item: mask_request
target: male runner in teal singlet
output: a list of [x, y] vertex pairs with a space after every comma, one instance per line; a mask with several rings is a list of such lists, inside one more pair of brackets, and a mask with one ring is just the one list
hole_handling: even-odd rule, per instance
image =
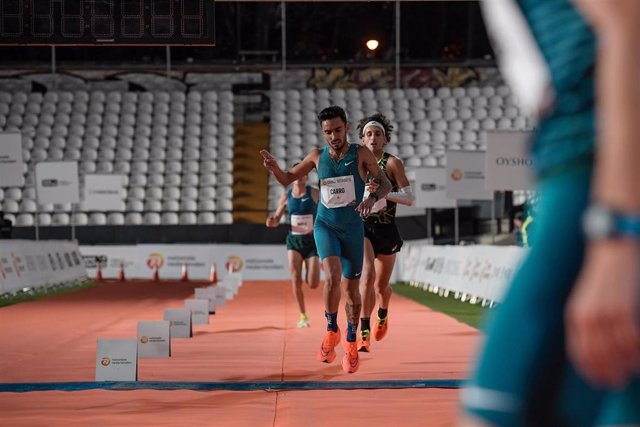
[[[335, 348], [340, 341], [340, 331], [337, 325], [337, 315], [341, 294], [341, 282], [346, 287], [347, 334], [344, 346], [345, 354], [342, 361], [342, 369], [348, 373], [356, 372], [360, 368], [356, 340], [361, 305], [359, 282], [362, 270], [364, 243], [364, 227], [362, 218], [368, 215], [376, 201], [385, 197], [392, 187], [370, 150], [363, 146], [350, 144], [347, 140], [348, 126], [346, 114], [341, 107], [333, 106], [320, 111], [318, 117], [327, 146], [323, 149], [314, 149], [297, 165], [287, 171], [282, 170], [275, 159], [265, 150], [261, 151], [265, 166], [281, 184], [287, 185], [316, 168], [318, 172], [320, 188], [320, 199], [314, 229], [314, 235], [326, 278], [324, 289], [325, 314], [328, 323], [327, 332], [318, 351], [318, 360], [330, 364], [336, 357]], [[362, 201], [367, 173], [379, 184], [379, 188]]]
[[541, 117], [533, 142], [540, 198], [534, 234], [535, 243], [487, 327], [487, 338], [472, 377], [462, 395], [465, 412], [463, 426], [640, 426], [640, 190], [640, 0], [483, 0], [484, 16], [498, 43], [504, 74], [524, 107], [539, 113]]

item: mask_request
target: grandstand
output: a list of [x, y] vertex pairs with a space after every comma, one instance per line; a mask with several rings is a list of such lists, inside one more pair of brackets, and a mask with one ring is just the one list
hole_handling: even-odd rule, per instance
[[[242, 179], [234, 176], [234, 151], [252, 149], [240, 156], [256, 162], [255, 152], [265, 146], [289, 165], [300, 160], [310, 149], [318, 146], [319, 125], [315, 116], [319, 110], [333, 104], [345, 106], [351, 121], [355, 122], [365, 115], [380, 111], [392, 120], [397, 133], [388, 151], [400, 157], [407, 167], [446, 167], [446, 150], [486, 150], [486, 131], [531, 130], [531, 121], [520, 113], [507, 87], [502, 84], [485, 86], [390, 89], [295, 89], [266, 91], [270, 111], [261, 112], [271, 118], [268, 125], [252, 125], [257, 128], [268, 129], [268, 141], [249, 138], [241, 144], [235, 144], [235, 128], [246, 124], [234, 122], [234, 94], [230, 91], [111, 91], [93, 90], [30, 92], [0, 92], [0, 130], [20, 132], [23, 137], [24, 187], [2, 187], [2, 209], [16, 227], [33, 227], [37, 218], [39, 226], [70, 226], [72, 213], [70, 204], [36, 206], [34, 168], [39, 161], [78, 161], [81, 174], [120, 174], [125, 176], [126, 196], [122, 203], [108, 211], [90, 211], [78, 206], [73, 215], [73, 223], [78, 226], [165, 225], [223, 225], [233, 223], [234, 182]], [[264, 205], [252, 206], [251, 201], [266, 195], [254, 187], [244, 191], [250, 201], [234, 214], [241, 220], [259, 223], [266, 212]], [[268, 209], [273, 210], [283, 189], [271, 178], [268, 190]], [[253, 182], [260, 181], [262, 175], [254, 173], [245, 178]], [[245, 161], [239, 175], [254, 168]], [[353, 125], [350, 140], [358, 140]], [[257, 215], [244, 211], [257, 210]]]

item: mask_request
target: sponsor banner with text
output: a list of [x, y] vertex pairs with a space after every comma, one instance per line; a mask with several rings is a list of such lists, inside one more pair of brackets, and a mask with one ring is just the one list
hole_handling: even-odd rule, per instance
[[407, 176], [410, 181], [415, 197], [414, 206], [420, 208], [452, 208], [456, 207], [456, 199], [448, 197], [446, 192], [447, 178], [447, 172], [446, 168], [417, 168], [407, 171]]
[[18, 240], [4, 240], [0, 248], [0, 293], [14, 293], [25, 288], [37, 288], [78, 281], [86, 278], [86, 271], [76, 243], [67, 241], [40, 241]]
[[84, 185], [83, 200], [82, 204], [83, 210], [108, 211], [116, 209], [126, 197], [125, 190], [125, 176], [113, 174], [85, 174], [84, 179]]
[[486, 173], [485, 188], [490, 191], [529, 190], [534, 188], [533, 157], [529, 148], [531, 132], [489, 132], [487, 136], [487, 149], [485, 159], [485, 167]]
[[526, 249], [515, 246], [489, 246], [485, 245], [467, 246], [451, 246], [431, 245], [420, 243], [409, 242], [398, 257], [400, 266], [399, 279], [408, 282], [413, 281], [421, 283], [434, 285], [440, 288], [464, 293], [485, 299], [499, 302], [526, 253]]
[[153, 270], [157, 266], [160, 279], [180, 279], [182, 267], [186, 263], [190, 279], [205, 280], [209, 279], [212, 262], [216, 265], [218, 276], [221, 279], [227, 275], [230, 269], [235, 272], [240, 272], [245, 280], [285, 280], [290, 278], [288, 264], [286, 245], [243, 245], [239, 244], [219, 245], [141, 244], [133, 246], [81, 246], [81, 250], [89, 276], [94, 278], [97, 260], [101, 262], [103, 277], [108, 278], [117, 278], [122, 264], [127, 278], [151, 279]]
[[22, 187], [24, 184], [23, 169], [24, 167], [22, 147], [22, 135], [18, 132], [0, 132], [0, 187]]
[[476, 151], [447, 151], [447, 170], [446, 193], [448, 197], [457, 199], [478, 200], [489, 200], [493, 199], [493, 192], [485, 190], [485, 153]]
[[43, 162], [37, 163], [35, 168], [36, 182], [36, 190], [37, 200], [39, 204], [79, 203], [80, 199], [79, 190], [78, 161], [65, 161], [63, 162]]

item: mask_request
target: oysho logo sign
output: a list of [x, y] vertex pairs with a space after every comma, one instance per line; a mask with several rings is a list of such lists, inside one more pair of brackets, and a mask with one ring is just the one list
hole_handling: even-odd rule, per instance
[[165, 263], [163, 255], [159, 253], [151, 253], [148, 258], [147, 261], [147, 265], [150, 269], [157, 268], [159, 269], [163, 267], [164, 263]]
[[244, 263], [241, 257], [237, 256], [229, 256], [225, 265], [227, 271], [236, 272], [238, 272], [242, 270]]
[[533, 166], [533, 159], [525, 157], [497, 157], [495, 163], [499, 166], [524, 166], [529, 167]]
[[451, 178], [455, 181], [460, 181], [463, 177], [464, 176], [463, 172], [459, 169], [454, 169], [451, 173]]

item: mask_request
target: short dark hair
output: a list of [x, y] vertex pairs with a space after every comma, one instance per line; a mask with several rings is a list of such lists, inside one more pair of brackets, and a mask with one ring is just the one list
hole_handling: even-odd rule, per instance
[[363, 133], [365, 125], [371, 121], [379, 122], [383, 126], [387, 142], [390, 142], [391, 138], [391, 135], [393, 131], [393, 127], [390, 123], [389, 119], [381, 113], [378, 113], [365, 117], [359, 121], [357, 126], [358, 132], [358, 136], [362, 139], [364, 135]]
[[326, 108], [321, 111], [317, 116], [321, 125], [322, 122], [336, 118], [341, 118], [344, 123], [347, 123], [347, 117], [345, 112], [343, 108], [335, 105]]

